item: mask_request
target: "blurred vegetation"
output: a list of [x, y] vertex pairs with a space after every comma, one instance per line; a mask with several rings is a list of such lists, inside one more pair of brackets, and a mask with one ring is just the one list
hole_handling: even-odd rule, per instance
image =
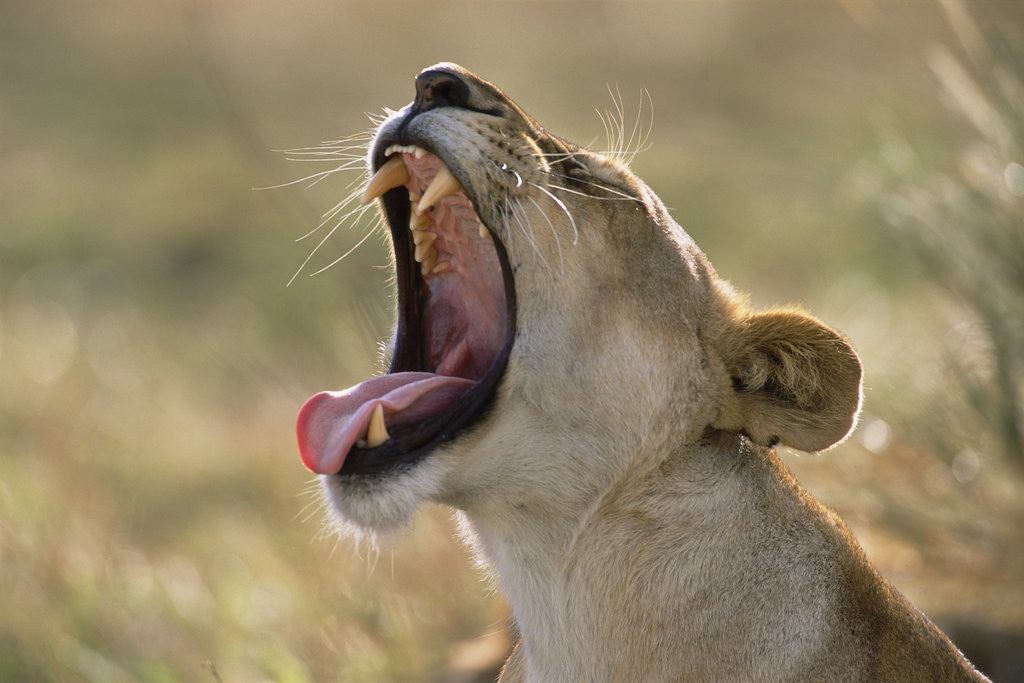
[[[958, 151], [955, 168], [938, 170], [917, 165], [915, 151], [897, 136], [887, 142], [886, 163], [876, 171], [896, 188], [879, 199], [883, 218], [894, 227], [896, 241], [917, 256], [927, 272], [949, 297], [947, 316], [957, 321], [944, 346], [946, 371], [957, 390], [950, 395], [939, 393], [925, 407], [936, 419], [919, 421], [927, 430], [934, 449], [963, 467], [974, 469], [978, 451], [1002, 455], [1024, 469], [1024, 215], [1024, 55], [1021, 36], [983, 11], [968, 12], [969, 6], [950, 0], [943, 4], [957, 39], [956, 46], [934, 45], [927, 52], [928, 63], [940, 84], [946, 105], [971, 125], [974, 133]], [[967, 449], [939, 425], [958, 425], [981, 437]]]
[[[599, 148], [609, 85], [638, 109], [643, 86], [655, 102], [650, 146], [633, 163], [723, 273], [761, 305], [797, 301], [850, 336], [867, 366], [865, 414], [855, 438], [823, 457], [786, 456], [802, 482], [845, 517], [881, 571], [931, 616], [1008, 632], [1024, 628], [1024, 515], [1020, 471], [1009, 464], [1020, 435], [1022, 321], [1021, 66], [1024, 11], [1018, 2], [985, 2], [966, 19], [958, 5], [852, 0], [801, 3], [451, 2], [424, 9], [412, 2], [211, 1], [85, 2], [0, 4], [0, 595], [0, 680], [457, 680], [466, 671], [493, 663], [505, 646], [506, 610], [453, 541], [446, 511], [432, 509], [392, 547], [372, 551], [324, 533], [312, 481], [295, 454], [293, 423], [299, 405], [316, 390], [348, 385], [370, 374], [391, 316], [386, 252], [375, 238], [323, 274], [288, 282], [313, 246], [296, 243], [345, 192], [354, 175], [339, 172], [313, 187], [258, 191], [315, 172], [274, 152], [366, 131], [368, 113], [409, 101], [415, 72], [443, 58], [459, 62], [496, 82], [553, 131]], [[338, 231], [305, 272], [313, 273], [353, 247], [370, 227], [366, 221]]]

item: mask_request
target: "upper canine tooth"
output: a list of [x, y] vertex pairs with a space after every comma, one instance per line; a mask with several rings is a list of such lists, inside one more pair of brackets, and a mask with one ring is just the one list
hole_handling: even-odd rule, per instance
[[446, 167], [442, 166], [435, 176], [430, 185], [424, 193], [416, 210], [422, 214], [432, 206], [436, 205], [440, 200], [452, 194], [463, 191], [463, 189], [460, 184]]
[[479, 236], [482, 238], [488, 238], [491, 236], [489, 231], [486, 226], [482, 223], [480, 223], [479, 228]]
[[363, 196], [362, 203], [364, 205], [379, 197], [392, 188], [409, 183], [410, 177], [403, 160], [399, 155], [386, 161], [375, 174], [370, 178]]
[[370, 448], [376, 447], [387, 441], [390, 437], [386, 429], [383, 413], [382, 405], [378, 403], [375, 407], [370, 420], [366, 437], [366, 445]]

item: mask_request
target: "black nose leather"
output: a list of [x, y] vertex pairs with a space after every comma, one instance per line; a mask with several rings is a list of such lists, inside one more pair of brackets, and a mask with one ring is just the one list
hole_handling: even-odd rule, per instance
[[470, 93], [469, 86], [457, 76], [447, 71], [431, 70], [420, 73], [415, 80], [416, 87], [415, 106], [418, 113], [441, 107], [450, 106], [454, 107], [467, 108]]

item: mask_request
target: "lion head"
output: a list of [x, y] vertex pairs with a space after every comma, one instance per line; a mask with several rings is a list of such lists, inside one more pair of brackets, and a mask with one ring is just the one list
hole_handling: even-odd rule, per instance
[[405, 522], [423, 501], [447, 503], [473, 516], [532, 505], [537, 509], [584, 504], [628, 469], [653, 467], [714, 431], [736, 432], [765, 447], [780, 443], [809, 452], [827, 448], [850, 433], [859, 407], [861, 369], [856, 355], [842, 335], [795, 309], [756, 313], [730, 288], [653, 192], [621, 163], [553, 136], [494, 86], [459, 66], [443, 62], [417, 75], [415, 100], [380, 124], [370, 150], [367, 201], [378, 199], [390, 231], [397, 289], [397, 322], [389, 348], [388, 372], [343, 391], [318, 393], [304, 405], [297, 424], [302, 461], [321, 477], [329, 502], [347, 524], [366, 531], [387, 531]]

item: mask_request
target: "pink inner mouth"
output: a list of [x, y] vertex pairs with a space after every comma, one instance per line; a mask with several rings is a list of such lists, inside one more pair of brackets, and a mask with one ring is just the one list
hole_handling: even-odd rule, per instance
[[[431, 272], [423, 277], [427, 292], [422, 321], [405, 327], [421, 330], [422, 338], [411, 342], [421, 344], [425, 366], [421, 371], [399, 372], [370, 379], [343, 391], [319, 393], [308, 400], [299, 413], [297, 429], [300, 453], [305, 466], [319, 475], [339, 472], [350, 449], [366, 438], [374, 408], [382, 405], [386, 426], [411, 423], [437, 414], [474, 386], [487, 373], [501, 349], [506, 332], [505, 295], [500, 266], [490, 237], [480, 235], [480, 221], [467, 197], [462, 192], [446, 197], [430, 210], [430, 224], [423, 229], [438, 235], [432, 245], [438, 254]], [[410, 178], [406, 186], [412, 200], [417, 202], [443, 164], [431, 153], [419, 159], [407, 152], [403, 156]], [[411, 239], [407, 229], [399, 231], [395, 239]], [[420, 269], [419, 262], [406, 265]]]

